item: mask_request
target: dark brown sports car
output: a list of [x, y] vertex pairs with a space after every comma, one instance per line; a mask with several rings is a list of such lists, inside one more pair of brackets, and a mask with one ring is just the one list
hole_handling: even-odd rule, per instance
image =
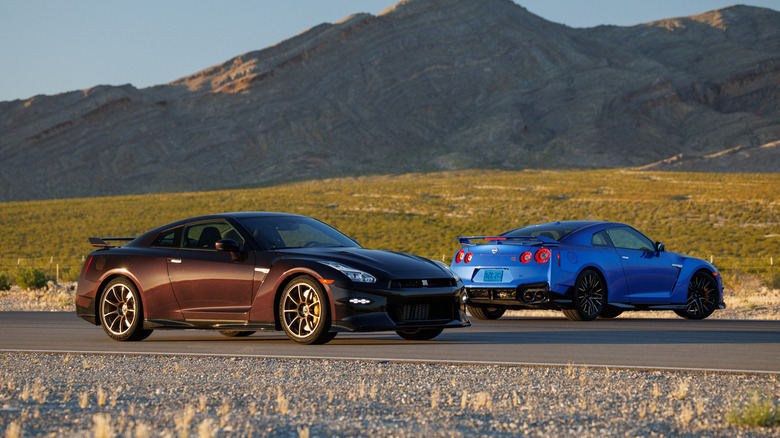
[[[469, 326], [463, 303], [463, 283], [445, 264], [420, 257], [396, 252], [366, 249], [332, 227], [309, 217], [278, 213], [245, 212], [196, 217], [165, 225], [134, 238], [89, 238], [97, 249], [88, 256], [79, 279], [76, 304], [78, 317], [102, 327], [109, 336], [120, 341], [144, 340], [155, 329], [213, 329], [227, 336], [248, 336], [258, 330], [284, 330], [290, 339], [301, 344], [326, 343], [340, 331], [370, 331], [393, 330], [408, 340], [426, 340], [435, 337], [445, 328]], [[130, 241], [122, 246], [113, 246], [106, 242]]]

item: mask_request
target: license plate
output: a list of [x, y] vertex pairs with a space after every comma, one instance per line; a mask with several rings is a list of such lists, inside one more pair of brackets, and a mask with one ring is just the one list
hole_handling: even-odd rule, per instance
[[486, 282], [498, 282], [502, 281], [503, 274], [503, 270], [485, 270], [484, 272], [483, 281]]

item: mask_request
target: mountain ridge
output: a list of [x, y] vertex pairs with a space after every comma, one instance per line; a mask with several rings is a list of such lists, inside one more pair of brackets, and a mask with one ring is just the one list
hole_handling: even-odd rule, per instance
[[[741, 6], [628, 27], [602, 26], [577, 30], [541, 19], [508, 0], [470, 1], [407, 0], [376, 15], [356, 14], [335, 23], [316, 26], [268, 48], [243, 54], [167, 84], [146, 88], [101, 86], [54, 96], [37, 96], [24, 101], [0, 102], [0, 201], [227, 188], [328, 177], [476, 168], [496, 169], [631, 167], [649, 165], [677, 155], [704, 156], [741, 146], [754, 147], [780, 140], [780, 12]], [[741, 160], [736, 171], [751, 171], [750, 160]], [[777, 162], [777, 154], [762, 157]]]

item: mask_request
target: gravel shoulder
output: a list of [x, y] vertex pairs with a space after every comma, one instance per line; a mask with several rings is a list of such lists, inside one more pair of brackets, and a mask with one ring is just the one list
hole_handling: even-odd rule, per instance
[[773, 375], [700, 374], [579, 368], [575, 367], [551, 368], [487, 366], [462, 366], [382, 362], [235, 358], [160, 357], [145, 356], [4, 353], [0, 358], [0, 431], [23, 432], [19, 436], [232, 436], [560, 436], [780, 436], [780, 428], [736, 426], [727, 421], [728, 414], [757, 396], [773, 400], [780, 396], [780, 381]]
[[[761, 400], [777, 413], [780, 396], [780, 376], [772, 375], [669, 372], [573, 367], [551, 368], [504, 366], [464, 366], [364, 361], [347, 361], [203, 357], [65, 354], [0, 353], [0, 432], [7, 436], [111, 436], [134, 437], [161, 436], [399, 436], [650, 436], [780, 436], [780, 427], [737, 426], [729, 419]], [[0, 310], [72, 311], [72, 284], [46, 291], [13, 291], [0, 293]], [[771, 293], [758, 305], [755, 300], [728, 304], [730, 309], [716, 312], [712, 317], [732, 319], [777, 319], [778, 306]], [[658, 318], [659, 313], [643, 312]]]

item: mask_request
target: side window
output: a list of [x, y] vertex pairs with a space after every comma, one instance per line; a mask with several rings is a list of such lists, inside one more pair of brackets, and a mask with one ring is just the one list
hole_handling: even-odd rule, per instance
[[601, 231], [593, 234], [591, 242], [592, 246], [610, 247], [612, 246], [607, 235], [605, 231]]
[[653, 242], [648, 238], [637, 231], [629, 227], [618, 227], [616, 228], [611, 228], [606, 230], [615, 247], [620, 248], [650, 251], [654, 248]]
[[211, 250], [216, 250], [215, 243], [222, 239], [232, 239], [239, 243], [239, 248], [244, 249], [244, 241], [236, 230], [229, 224], [223, 221], [216, 221], [214, 222], [205, 222], [189, 225], [184, 228], [183, 243], [183, 247], [187, 248]]
[[179, 242], [182, 228], [177, 228], [172, 230], [166, 231], [162, 233], [152, 242], [151, 246], [158, 247], [174, 248], [179, 247]]

